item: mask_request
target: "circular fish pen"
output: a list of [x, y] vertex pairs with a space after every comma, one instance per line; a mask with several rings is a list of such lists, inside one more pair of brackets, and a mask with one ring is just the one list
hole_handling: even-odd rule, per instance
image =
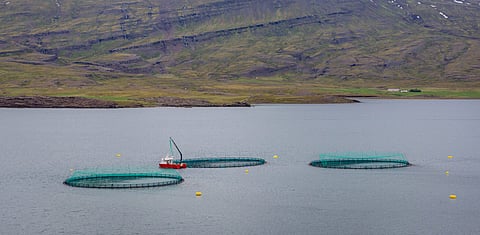
[[[237, 157], [227, 157], [223, 158], [204, 158], [184, 159], [181, 163], [186, 163], [187, 168], [223, 168], [240, 167], [255, 166], [264, 164], [267, 162], [263, 159], [259, 158]], [[177, 163], [180, 161], [176, 161]]]
[[64, 181], [64, 184], [75, 187], [94, 188], [133, 188], [156, 187], [178, 184], [184, 181], [179, 173], [172, 169], [162, 169], [146, 167], [144, 168], [132, 168], [110, 169], [103, 168], [91, 169], [87, 169], [74, 171], [72, 175]]
[[378, 169], [395, 168], [406, 167], [411, 165], [406, 158], [403, 153], [383, 153], [355, 152], [346, 152], [344, 153], [326, 153], [320, 154], [320, 159], [310, 162], [310, 165], [316, 167], [328, 168], [351, 169]]

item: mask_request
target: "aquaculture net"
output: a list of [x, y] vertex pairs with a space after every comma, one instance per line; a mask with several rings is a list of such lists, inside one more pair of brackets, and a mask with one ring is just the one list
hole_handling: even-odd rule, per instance
[[[265, 164], [266, 162], [265, 160], [260, 158], [240, 157], [214, 157], [210, 158], [201, 158], [185, 159], [181, 162], [186, 163], [187, 168], [221, 168], [240, 167], [253, 166]], [[177, 163], [180, 161], [176, 161]]]
[[394, 168], [405, 167], [410, 165], [404, 154], [400, 153], [388, 153], [366, 152], [345, 152], [343, 153], [324, 153], [320, 154], [320, 159], [311, 162], [310, 164], [311, 166], [327, 168], [355, 169], [375, 169]]
[[76, 187], [95, 188], [131, 188], [154, 187], [170, 185], [181, 183], [183, 179], [177, 171], [172, 169], [161, 169], [154, 167], [127, 167], [123, 168], [97, 168], [77, 170], [73, 171], [72, 175], [64, 181], [64, 184]]

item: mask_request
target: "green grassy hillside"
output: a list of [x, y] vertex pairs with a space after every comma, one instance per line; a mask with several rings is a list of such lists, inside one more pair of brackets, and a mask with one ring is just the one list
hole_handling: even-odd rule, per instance
[[[451, 0], [313, 0], [187, 0], [134, 0], [130, 1], [114, 0], [0, 0], [0, 96], [80, 96], [124, 103], [140, 103], [148, 105], [150, 98], [162, 96], [201, 99], [216, 103], [243, 101], [254, 102], [319, 102], [319, 97], [334, 95], [360, 95], [390, 97], [480, 98], [480, 2], [476, 0], [455, 1]], [[386, 88], [421, 89], [419, 93], [388, 93]]]

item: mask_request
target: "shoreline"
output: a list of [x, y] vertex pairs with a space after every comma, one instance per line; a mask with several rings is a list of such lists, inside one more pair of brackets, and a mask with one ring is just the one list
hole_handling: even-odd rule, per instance
[[[20, 96], [10, 97], [0, 96], [0, 108], [67, 108], [90, 109], [107, 109], [130, 108], [159, 107], [186, 107], [184, 108], [193, 107], [251, 107], [250, 103], [243, 102], [239, 102], [220, 104], [213, 104], [207, 101], [192, 99], [185, 99], [170, 97], [163, 97], [154, 99], [140, 99], [130, 104], [121, 104], [111, 101], [107, 101], [96, 99], [81, 97], [62, 97], [40, 96]], [[142, 102], [149, 102], [149, 105], [142, 104]]]
[[[88, 109], [108, 109], [131, 108], [169, 107], [189, 108], [196, 107], [254, 107], [257, 103], [239, 102], [215, 104], [205, 100], [200, 99], [169, 97], [158, 97], [137, 99], [128, 104], [120, 104], [115, 102], [89, 98], [72, 96], [66, 97], [38, 96], [0, 96], [0, 108], [65, 108]], [[325, 96], [311, 100], [305, 98], [304, 102], [289, 102], [271, 103], [257, 102], [260, 104], [333, 104], [356, 103], [361, 103], [358, 99], [404, 99], [409, 100], [413, 99], [424, 100], [434, 99], [447, 100], [458, 100], [459, 98], [420, 97], [392, 97], [370, 96], [361, 95], [359, 96], [347, 96], [339, 95], [337, 96]], [[465, 98], [460, 99], [475, 100], [474, 98], [471, 99]]]
[[119, 108], [118, 104], [114, 102], [100, 100], [81, 97], [60, 97], [38, 96], [14, 96], [10, 97], [0, 96], [0, 107], [5, 108], [110, 108]]
[[[205, 100], [199, 99], [192, 99], [172, 97], [164, 97], [144, 98], [135, 100], [130, 104], [120, 104], [115, 102], [89, 98], [72, 96], [66, 97], [38, 96], [0, 96], [0, 108], [67, 108], [90, 109], [105, 109], [128, 108], [165, 107], [181, 107], [185, 108], [198, 107], [252, 107], [253, 104], [243, 101], [229, 103], [215, 104]], [[314, 100], [306, 100], [306, 102], [299, 102], [306, 104], [329, 104], [352, 103], [359, 103], [360, 101], [353, 99], [355, 97], [329, 96], [325, 96]]]

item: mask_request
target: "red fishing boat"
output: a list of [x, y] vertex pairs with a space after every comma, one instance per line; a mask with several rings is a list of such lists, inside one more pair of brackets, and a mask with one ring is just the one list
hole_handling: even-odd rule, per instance
[[[187, 167], [186, 163], [182, 163], [182, 154], [178, 147], [171, 137], [170, 138], [170, 152], [163, 158], [159, 164], [160, 169], [161, 168], [180, 169], [185, 168]], [[180, 160], [179, 162], [175, 162], [174, 160], [173, 153], [173, 147], [174, 145], [180, 155]]]

